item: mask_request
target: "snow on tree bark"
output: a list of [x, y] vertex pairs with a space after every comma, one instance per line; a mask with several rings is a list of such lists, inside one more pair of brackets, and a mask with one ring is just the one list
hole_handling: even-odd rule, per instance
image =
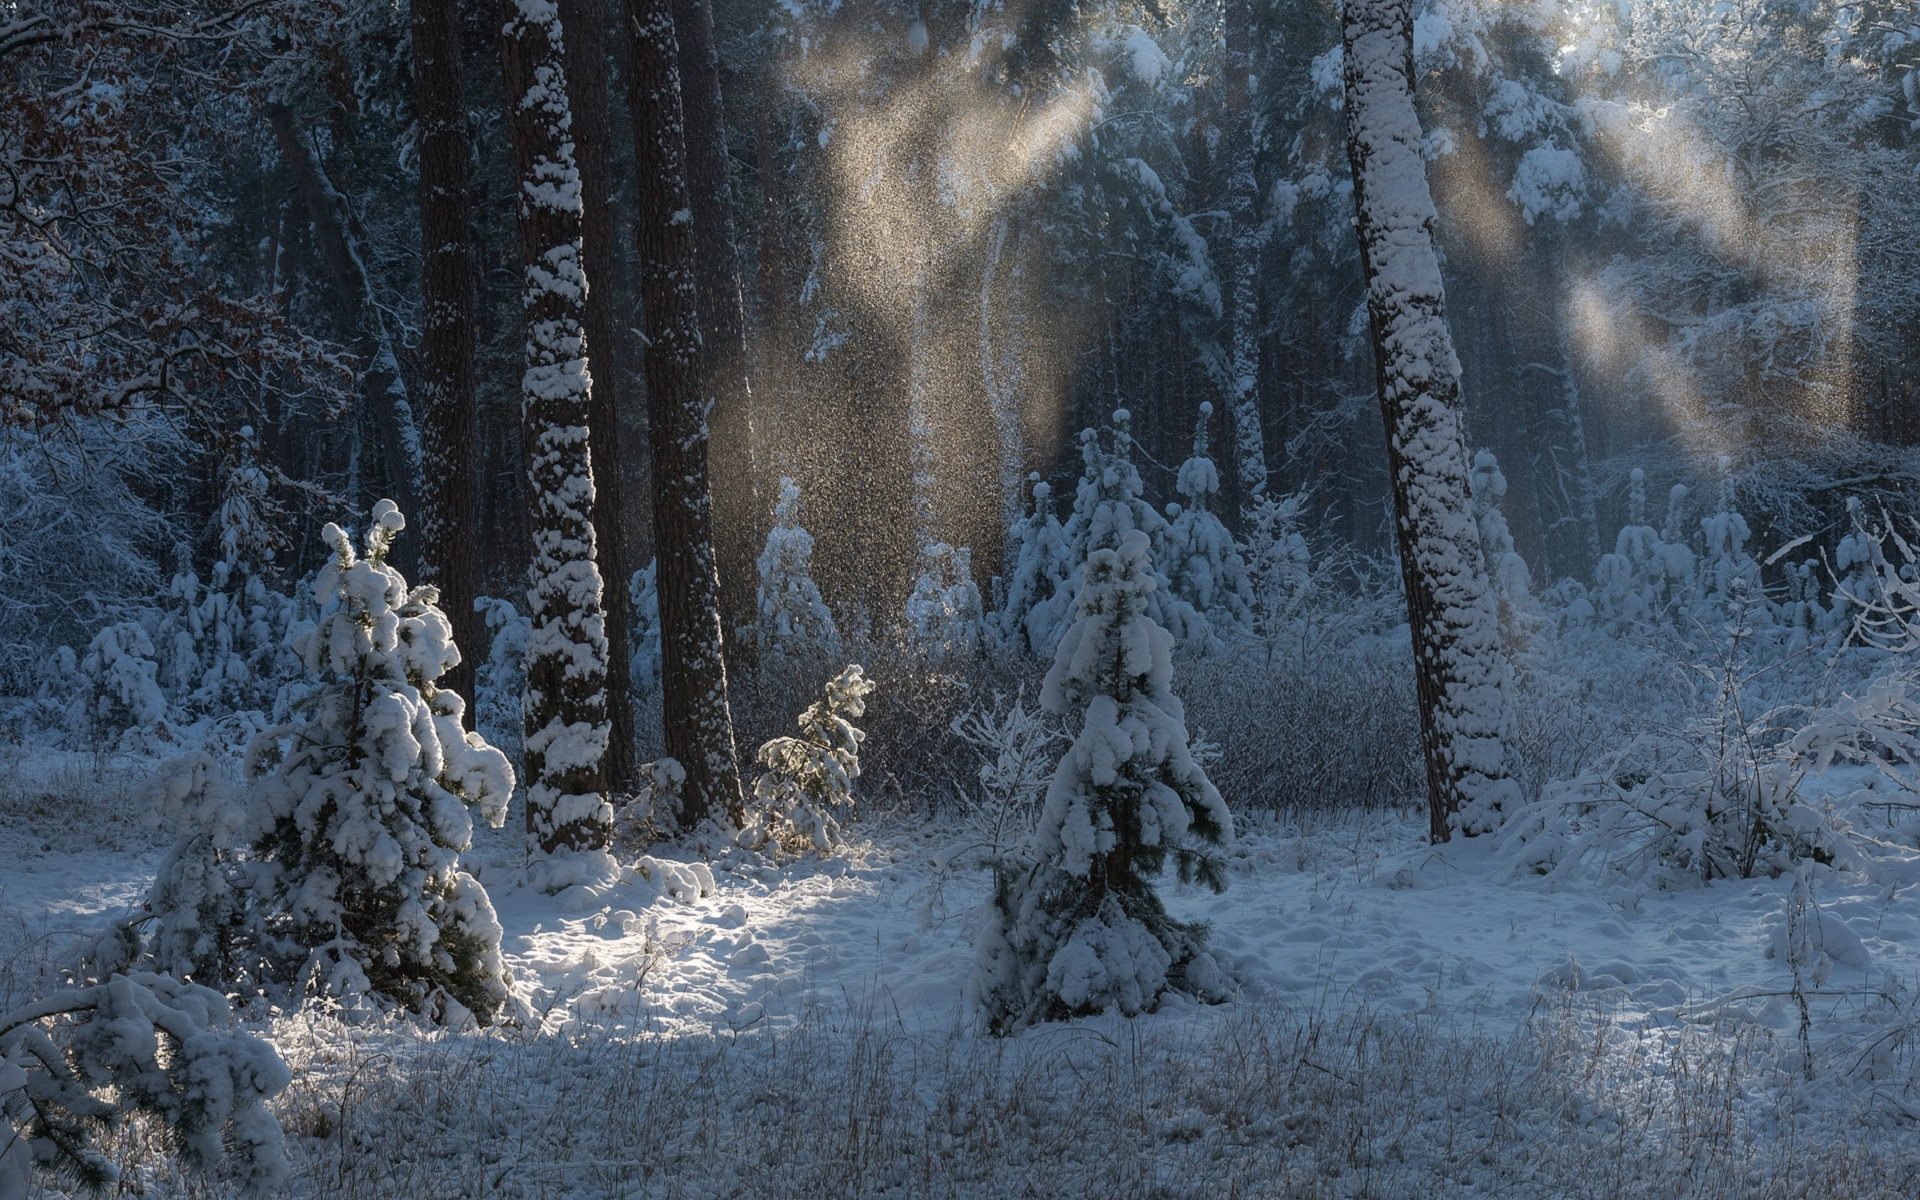
[[1259, 360], [1259, 233], [1256, 210], [1255, 127], [1251, 104], [1250, 67], [1251, 14], [1248, 0], [1225, 0], [1222, 17], [1225, 48], [1225, 82], [1229, 148], [1228, 207], [1232, 222], [1232, 266], [1233, 274], [1228, 404], [1234, 427], [1241, 504], [1251, 504], [1264, 494], [1268, 476], [1260, 417], [1257, 383]]
[[552, 0], [505, 0], [500, 38], [510, 127], [517, 162], [527, 363], [522, 382], [522, 430], [529, 473], [529, 522], [533, 552], [530, 568], [525, 735], [529, 831], [545, 855], [605, 850], [611, 839], [612, 811], [604, 795], [604, 759], [609, 739], [603, 597], [592, 517], [595, 497], [589, 437], [591, 390], [583, 328], [587, 287], [581, 256], [582, 196], [574, 155], [559, 11]]
[[1345, 92], [1356, 223], [1368, 293], [1368, 308], [1397, 514], [1398, 539], [1410, 622], [1429, 787], [1430, 833], [1434, 839], [1489, 830], [1516, 790], [1507, 772], [1502, 734], [1509, 724], [1508, 666], [1500, 644], [1496, 603], [1482, 566], [1470, 499], [1460, 369], [1445, 316], [1443, 283], [1433, 233], [1437, 218], [1425, 174], [1421, 133], [1413, 95], [1412, 16], [1409, 0], [1348, 0], [1343, 13]]
[[680, 825], [686, 829], [710, 817], [740, 825], [745, 808], [727, 688], [708, 478], [709, 433], [702, 387], [701, 348], [692, 207], [688, 187], [676, 33], [670, 0], [625, 0], [629, 88], [637, 177], [649, 182], [641, 191], [638, 232], [648, 350], [645, 361], [654, 474], [654, 510], [661, 645], [663, 722], [667, 754], [681, 763], [688, 774], [681, 795]]
[[[412, 0], [411, 26], [420, 169], [418, 192], [421, 214], [422, 274], [420, 362], [420, 390], [423, 443], [422, 491], [417, 501], [422, 532], [419, 555], [422, 580], [437, 585], [457, 644], [473, 652], [481, 643], [482, 624], [475, 610], [478, 498], [475, 393], [473, 263], [467, 178], [468, 144], [461, 75], [460, 24], [457, 0]], [[449, 669], [444, 686], [466, 699], [468, 714], [475, 710], [475, 664], [466, 658]]]

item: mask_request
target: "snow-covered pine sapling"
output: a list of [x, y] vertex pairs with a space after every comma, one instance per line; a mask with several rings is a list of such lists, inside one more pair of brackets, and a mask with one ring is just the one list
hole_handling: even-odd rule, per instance
[[[758, 619], [753, 633], [762, 656], [804, 658], [816, 655], [838, 656], [840, 643], [833, 617], [811, 575], [812, 536], [800, 523], [800, 491], [794, 480], [783, 476], [774, 512], [774, 523], [758, 561]], [[657, 615], [652, 632], [657, 642]]]
[[245, 911], [244, 868], [237, 859], [246, 842], [247, 810], [209, 753], [198, 751], [166, 761], [145, 785], [141, 796], [150, 807], [149, 820], [175, 835], [174, 845], [161, 861], [144, 907], [156, 927], [145, 948], [145, 955], [161, 972], [216, 987], [236, 980], [236, 942], [245, 936]]
[[492, 1020], [508, 997], [508, 975], [499, 947], [501, 931], [484, 888], [459, 866], [459, 854], [471, 843], [473, 811], [497, 827], [503, 821], [515, 778], [504, 754], [462, 729], [463, 700], [435, 683], [459, 656], [434, 588], [410, 588], [386, 556], [404, 521], [391, 500], [375, 504], [362, 558], [344, 531], [329, 523], [322, 534], [333, 554], [313, 584], [321, 618], [296, 647], [319, 684], [301, 706], [302, 724], [261, 734], [250, 753], [253, 853], [264, 866], [253, 887], [263, 951], [278, 975], [330, 993], [374, 993], [444, 1020]]
[[101, 1192], [119, 1183], [118, 1167], [98, 1146], [96, 1139], [136, 1112], [155, 1121], [169, 1152], [193, 1170], [206, 1171], [231, 1158], [243, 1187], [254, 1195], [282, 1188], [288, 1174], [281, 1127], [264, 1104], [289, 1084], [291, 1075], [269, 1042], [231, 1029], [232, 1014], [224, 995], [162, 974], [116, 974], [102, 982], [49, 995], [0, 1016], [0, 1200], [26, 1200], [33, 1166]]
[[163, 721], [167, 714], [166, 697], [159, 683], [155, 649], [147, 630], [137, 622], [120, 622], [104, 627], [94, 636], [78, 666], [83, 682], [69, 710], [72, 726], [104, 742], [138, 726], [148, 726]]
[[1595, 569], [1595, 586], [1591, 599], [1603, 624], [1611, 633], [1645, 632], [1671, 617], [1672, 606], [1690, 585], [1694, 568], [1694, 556], [1684, 543], [1685, 502], [1689, 489], [1677, 484], [1670, 492], [1666, 530], [1656, 530], [1647, 523], [1647, 482], [1644, 470], [1634, 467], [1629, 478], [1629, 518], [1617, 535], [1614, 552], [1601, 558]]
[[1245, 553], [1253, 596], [1253, 628], [1267, 648], [1270, 662], [1279, 644], [1302, 618], [1315, 587], [1312, 554], [1298, 527], [1299, 512], [1306, 496], [1302, 492], [1280, 497], [1263, 495], [1245, 511], [1247, 534]]
[[913, 645], [936, 659], [952, 661], [971, 657], [979, 648], [983, 623], [981, 596], [971, 573], [970, 549], [937, 541], [922, 550], [922, 570], [905, 605], [906, 628]]
[[1884, 546], [1885, 534], [1869, 527], [1862, 503], [1856, 495], [1846, 499], [1850, 529], [1835, 548], [1832, 564], [1834, 586], [1829, 603], [1819, 617], [1819, 624], [1832, 646], [1842, 645], [1869, 632], [1862, 626], [1872, 612], [1884, 608], [1886, 599], [1882, 578], [1889, 574]]
[[1700, 521], [1705, 549], [1697, 571], [1697, 596], [1702, 608], [1702, 618], [1723, 622], [1740, 610], [1742, 620], [1767, 620], [1771, 614], [1763, 599], [1759, 564], [1746, 547], [1752, 534], [1743, 516], [1737, 511], [1730, 457], [1723, 455], [1717, 460], [1721, 476], [1718, 510]]
[[865, 714], [866, 698], [877, 686], [865, 677], [861, 666], [853, 663], [825, 685], [825, 697], [809, 706], [798, 718], [799, 736], [775, 738], [762, 744], [755, 759], [761, 771], [754, 784], [756, 807], [740, 837], [742, 844], [757, 848], [773, 844], [794, 852], [825, 852], [839, 842], [841, 817], [854, 801], [854, 782], [860, 774], [859, 749], [866, 734], [851, 723]]
[[1073, 559], [1064, 531], [1054, 511], [1050, 487], [1036, 472], [1029, 475], [1032, 497], [1032, 511], [1010, 531], [1012, 566], [1003, 606], [993, 617], [999, 640], [1009, 648], [1040, 654], [1056, 645], [1061, 631], [1054, 623], [1049, 602], [1071, 574]]
[[1254, 593], [1241, 549], [1209, 505], [1220, 491], [1219, 471], [1208, 452], [1207, 423], [1213, 411], [1211, 403], [1201, 403], [1191, 456], [1179, 467], [1175, 487], [1184, 500], [1168, 531], [1165, 569], [1173, 594], [1186, 601], [1206, 622], [1211, 636], [1224, 639], [1252, 630]]
[[1527, 565], [1516, 548], [1501, 506], [1508, 484], [1492, 451], [1480, 450], [1475, 454], [1469, 480], [1484, 569], [1494, 589], [1499, 608], [1499, 620], [1503, 642], [1511, 652], [1523, 651], [1544, 622], [1532, 591], [1531, 578]]
[[1152, 886], [1171, 858], [1178, 878], [1224, 890], [1226, 873], [1220, 852], [1233, 838], [1231, 814], [1192, 753], [1182, 705], [1171, 689], [1173, 637], [1149, 617], [1147, 600], [1155, 586], [1147, 535], [1130, 529], [1115, 548], [1097, 550], [1088, 558], [1073, 625], [1062, 639], [1040, 695], [1042, 707], [1080, 727], [1055, 770], [1025, 864], [1007, 864], [996, 872], [995, 894], [980, 913], [973, 992], [992, 1030], [1003, 1034], [1040, 1021], [1116, 1008], [1129, 1015], [1151, 1009], [1170, 987], [1210, 1000], [1224, 996], [1226, 982], [1205, 947], [1205, 929], [1174, 920]]

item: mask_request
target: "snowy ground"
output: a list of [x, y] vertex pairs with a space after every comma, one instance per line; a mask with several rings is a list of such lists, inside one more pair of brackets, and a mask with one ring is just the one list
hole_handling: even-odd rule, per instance
[[[1227, 895], [1174, 891], [1176, 913], [1205, 921], [1244, 985], [1236, 1002], [1209, 1008], [1178, 999], [1152, 1016], [1067, 1023], [999, 1042], [976, 1034], [964, 1005], [970, 913], [985, 894], [979, 871], [947, 869], [948, 833], [896, 821], [839, 857], [744, 877], [654, 858], [613, 888], [550, 897], [510, 886], [510, 835], [494, 835], [476, 854], [507, 929], [505, 947], [534, 1020], [519, 1028], [453, 1036], [314, 1010], [259, 1016], [297, 1072], [283, 1106], [303, 1196], [1323, 1195], [1327, 1196], [1920, 1195], [1920, 1096], [1911, 1046], [1920, 968], [1920, 909], [1911, 890], [1824, 871], [1814, 881], [1826, 951], [1802, 970], [1814, 1058], [1808, 1081], [1791, 970], [1779, 953], [1792, 887], [1786, 879], [1670, 890], [1553, 884], [1515, 872], [1486, 839], [1434, 848], [1422, 843], [1423, 816], [1368, 814], [1307, 828], [1264, 824], [1244, 831]], [[14, 1000], [90, 926], [137, 900], [159, 851], [130, 797], [141, 766], [72, 757], [14, 763], [0, 777], [0, 990]], [[142, 1187], [173, 1195], [178, 1181], [153, 1166], [134, 1172]]]

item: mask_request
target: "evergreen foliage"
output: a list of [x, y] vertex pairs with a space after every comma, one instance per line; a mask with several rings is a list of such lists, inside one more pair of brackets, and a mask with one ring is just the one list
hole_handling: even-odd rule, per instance
[[[757, 604], [759, 618], [753, 634], [761, 654], [793, 658], [822, 653], [831, 657], [839, 654], [839, 636], [833, 618], [811, 575], [812, 535], [800, 525], [800, 491], [793, 479], [783, 476], [774, 512], [774, 523], [757, 562], [759, 581]], [[657, 594], [653, 600], [655, 616], [646, 626], [657, 644]]]
[[1254, 593], [1246, 562], [1236, 542], [1210, 506], [1220, 490], [1220, 475], [1208, 451], [1207, 423], [1213, 411], [1211, 403], [1201, 403], [1191, 456], [1180, 466], [1175, 487], [1185, 502], [1178, 506], [1168, 531], [1165, 572], [1173, 592], [1205, 620], [1212, 637], [1224, 639], [1249, 631], [1253, 623]]
[[841, 818], [853, 803], [855, 782], [860, 774], [859, 749], [866, 734], [851, 723], [865, 714], [866, 699], [877, 687], [855, 663], [827, 682], [823, 699], [810, 705], [798, 718], [799, 736], [774, 738], [762, 744], [755, 759], [761, 770], [753, 789], [756, 805], [741, 836], [742, 844], [754, 847], [776, 844], [788, 850], [826, 852], [840, 841]]
[[1080, 728], [1055, 771], [1025, 859], [997, 867], [995, 893], [979, 917], [973, 989], [991, 1030], [1004, 1034], [1033, 1023], [1116, 1007], [1128, 1015], [1151, 1009], [1169, 987], [1211, 1000], [1224, 996], [1226, 984], [1205, 946], [1205, 929], [1173, 920], [1152, 885], [1171, 858], [1177, 877], [1224, 890], [1226, 873], [1218, 851], [1232, 842], [1233, 819], [1192, 753], [1181, 703], [1171, 690], [1173, 638], [1148, 615], [1148, 599], [1154, 589], [1149, 538], [1138, 529], [1125, 532], [1116, 548], [1095, 550], [1087, 561], [1073, 625], [1062, 638], [1043, 688], [1041, 706]]
[[321, 618], [295, 647], [318, 685], [299, 705], [300, 722], [260, 734], [249, 753], [252, 875], [250, 905], [266, 971], [333, 994], [372, 993], [455, 1024], [467, 1013], [485, 1023], [498, 1015], [508, 996], [508, 976], [499, 950], [500, 928], [484, 888], [458, 864], [471, 839], [473, 812], [499, 826], [515, 781], [505, 756], [462, 728], [463, 700], [435, 683], [459, 656], [432, 587], [411, 588], [386, 557], [405, 521], [390, 500], [376, 505], [360, 556], [345, 531], [330, 523], [322, 534], [333, 555], [313, 584]]

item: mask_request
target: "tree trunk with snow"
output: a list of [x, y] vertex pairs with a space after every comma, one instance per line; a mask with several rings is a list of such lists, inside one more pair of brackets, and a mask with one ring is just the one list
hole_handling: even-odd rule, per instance
[[637, 177], [643, 181], [637, 234], [642, 265], [641, 291], [648, 341], [645, 357], [652, 453], [661, 640], [663, 721], [667, 753], [686, 769], [678, 818], [684, 830], [709, 817], [741, 824], [744, 806], [728, 696], [708, 481], [708, 432], [703, 395], [694, 233], [684, 215], [690, 212], [676, 35], [671, 0], [626, 0], [629, 88]]
[[611, 809], [604, 797], [604, 759], [609, 738], [606, 684], [608, 665], [593, 516], [595, 489], [588, 432], [592, 400], [583, 325], [588, 282], [582, 263], [582, 194], [571, 135], [564, 47], [558, 11], [549, 0], [504, 0], [500, 38], [509, 124], [517, 166], [527, 362], [522, 384], [524, 457], [528, 465], [531, 544], [525, 743], [529, 831], [544, 854], [605, 850], [611, 835]]
[[1356, 221], [1367, 287], [1371, 332], [1397, 512], [1398, 539], [1414, 651], [1433, 840], [1489, 830], [1515, 789], [1506, 770], [1503, 738], [1510, 722], [1507, 664], [1500, 644], [1495, 601], [1480, 559], [1470, 500], [1459, 364], [1445, 317], [1442, 279], [1433, 237], [1436, 215], [1427, 182], [1413, 93], [1412, 18], [1409, 0], [1348, 0], [1344, 10], [1345, 90]]
[[747, 373], [741, 274], [735, 242], [721, 78], [711, 0], [673, 0], [672, 11], [678, 43], [687, 183], [691, 192], [704, 395], [711, 401], [712, 521], [723, 611], [729, 629], [754, 619], [756, 526], [763, 516], [758, 491], [753, 399]]
[[612, 733], [605, 762], [607, 788], [617, 793], [632, 793], [638, 786], [634, 740], [635, 723], [629, 673], [631, 617], [625, 585], [633, 569], [625, 533], [620, 430], [624, 384], [620, 366], [623, 333], [616, 312], [621, 261], [616, 232], [603, 0], [560, 0], [560, 18], [566, 33], [566, 64], [573, 136], [582, 192], [582, 243], [584, 268], [591, 285], [586, 298], [584, 326], [594, 374], [590, 412], [592, 466], [596, 492], [593, 512], [597, 558], [603, 579], [612, 581], [604, 596], [606, 640], [608, 649], [607, 712]]
[[1228, 208], [1232, 223], [1232, 286], [1229, 413], [1233, 421], [1240, 503], [1248, 506], [1264, 494], [1268, 477], [1257, 385], [1259, 361], [1259, 299], [1258, 272], [1260, 256], [1255, 165], [1255, 128], [1251, 103], [1250, 57], [1251, 19], [1249, 0], [1225, 0], [1223, 15], [1225, 50], [1225, 103], [1228, 119]]
[[463, 659], [444, 676], [444, 687], [465, 699], [468, 725], [475, 705], [474, 681], [484, 627], [474, 610], [478, 519], [473, 269], [467, 177], [468, 143], [462, 98], [460, 24], [457, 0], [412, 0], [411, 25], [420, 169], [418, 192], [421, 214], [422, 278], [420, 385], [423, 451], [422, 492], [417, 501], [422, 531], [418, 555], [424, 581], [435, 584]]

